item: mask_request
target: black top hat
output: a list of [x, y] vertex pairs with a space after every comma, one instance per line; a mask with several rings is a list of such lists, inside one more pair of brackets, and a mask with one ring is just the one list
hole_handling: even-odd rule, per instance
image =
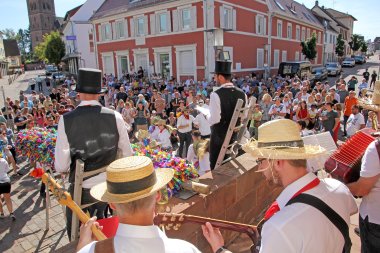
[[232, 62], [226, 61], [216, 61], [215, 64], [215, 69], [214, 73], [217, 74], [231, 75], [231, 70]]
[[78, 78], [78, 82], [77, 82], [75, 91], [81, 93], [94, 94], [98, 94], [102, 93], [107, 89], [101, 87], [102, 81], [102, 75], [101, 71], [97, 69], [85, 68], [80, 68], [79, 71]]

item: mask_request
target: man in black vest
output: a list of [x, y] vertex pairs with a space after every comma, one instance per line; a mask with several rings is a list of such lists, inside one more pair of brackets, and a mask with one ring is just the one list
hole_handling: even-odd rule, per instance
[[[244, 102], [244, 107], [247, 103], [247, 98], [245, 93], [240, 89], [236, 87], [231, 82], [231, 62], [225, 61], [216, 61], [215, 66], [215, 73], [214, 79], [221, 88], [210, 94], [210, 113], [207, 118], [211, 126], [210, 153], [210, 165], [212, 170], [214, 169], [228, 129], [238, 99], [242, 99]], [[237, 134], [232, 134], [231, 143], [235, 140]]]
[[[96, 170], [111, 163], [116, 159], [117, 151], [120, 150], [123, 157], [132, 155], [127, 128], [122, 117], [119, 113], [104, 107], [98, 102], [99, 95], [104, 91], [101, 87], [101, 71], [96, 69], [79, 69], [78, 82], [76, 86], [76, 92], [78, 92], [81, 102], [76, 109], [63, 115], [60, 119], [58, 126], [58, 133], [55, 154], [55, 168], [57, 172], [64, 173], [69, 171], [69, 180], [70, 184], [69, 191], [73, 197], [74, 187], [76, 163], [77, 158], [84, 161], [84, 172]], [[82, 193], [82, 204], [88, 204], [97, 202], [89, 193], [90, 188], [97, 183], [106, 181], [103, 173], [92, 177], [84, 179]], [[87, 210], [92, 216], [96, 212], [97, 218], [102, 218], [106, 205], [102, 203], [98, 203], [89, 207]], [[67, 209], [66, 215], [68, 236], [71, 237], [72, 211]]]

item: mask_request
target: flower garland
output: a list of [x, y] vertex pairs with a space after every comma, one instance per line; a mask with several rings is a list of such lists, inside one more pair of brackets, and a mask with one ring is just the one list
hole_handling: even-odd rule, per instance
[[153, 164], [155, 168], [169, 168], [175, 171], [173, 179], [169, 182], [167, 186], [170, 193], [174, 194], [178, 193], [181, 189], [183, 183], [189, 180], [199, 177], [198, 173], [193, 164], [188, 162], [184, 159], [175, 156], [170, 153], [163, 151], [158, 147], [153, 149], [148, 146], [145, 146], [141, 144], [131, 144], [135, 156], [146, 156], [152, 159]]
[[16, 151], [18, 155], [25, 156], [32, 162], [38, 162], [41, 164], [54, 168], [54, 158], [55, 148], [57, 136], [57, 132], [55, 129], [37, 128], [32, 128], [19, 131], [17, 135], [16, 142]]

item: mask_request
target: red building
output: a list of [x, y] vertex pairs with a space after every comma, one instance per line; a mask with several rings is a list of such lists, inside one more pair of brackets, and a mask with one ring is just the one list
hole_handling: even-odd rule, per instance
[[[300, 14], [293, 16], [292, 12], [287, 6], [288, 1], [272, 0], [205, 0], [183, 0], [179, 1], [165, 0], [106, 0], [93, 16], [91, 20], [96, 31], [94, 36], [98, 67], [106, 74], [112, 73], [119, 77], [123, 72], [134, 72], [141, 66], [148, 74], [159, 73], [167, 77], [173, 76], [180, 80], [191, 78], [198, 80], [211, 78], [214, 68], [216, 41], [223, 45], [223, 50], [228, 51], [233, 65], [233, 72], [239, 75], [246, 74], [253, 72], [263, 73], [266, 66], [271, 66], [272, 72], [277, 72], [276, 68], [283, 59], [290, 60], [301, 58], [300, 39], [309, 37], [314, 30], [321, 39], [323, 29], [315, 17], [306, 20], [307, 16], [299, 17], [306, 14], [313, 14], [302, 5], [293, 2]], [[292, 24], [291, 37], [287, 37], [288, 28]], [[318, 44], [318, 55], [322, 55], [322, 45]], [[297, 37], [298, 27], [304, 32]], [[278, 9], [281, 2], [286, 10]], [[315, 62], [321, 63], [320, 56]], [[279, 27], [283, 33], [278, 33]]]

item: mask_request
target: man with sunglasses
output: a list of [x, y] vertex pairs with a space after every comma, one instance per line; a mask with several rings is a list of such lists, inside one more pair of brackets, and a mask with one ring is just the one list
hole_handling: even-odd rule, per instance
[[[305, 145], [299, 134], [297, 123], [287, 119], [281, 119], [268, 122], [259, 127], [259, 137], [257, 141], [253, 141], [243, 146], [246, 152], [257, 158], [258, 172], [262, 172], [269, 183], [273, 186], [279, 186], [284, 188], [276, 200], [267, 211], [264, 216], [265, 222], [261, 234], [261, 245], [260, 252], [313, 253], [321, 252], [338, 253], [350, 251], [351, 243], [349, 236], [350, 215], [357, 213], [357, 207], [353, 197], [347, 187], [342, 183], [334, 179], [328, 178], [321, 180], [312, 173], [307, 172], [307, 159], [320, 156], [325, 153], [324, 149], [318, 146]], [[202, 227], [204, 236], [210, 244], [214, 252], [229, 252], [224, 246], [224, 241], [218, 229], [214, 229], [209, 222]]]

